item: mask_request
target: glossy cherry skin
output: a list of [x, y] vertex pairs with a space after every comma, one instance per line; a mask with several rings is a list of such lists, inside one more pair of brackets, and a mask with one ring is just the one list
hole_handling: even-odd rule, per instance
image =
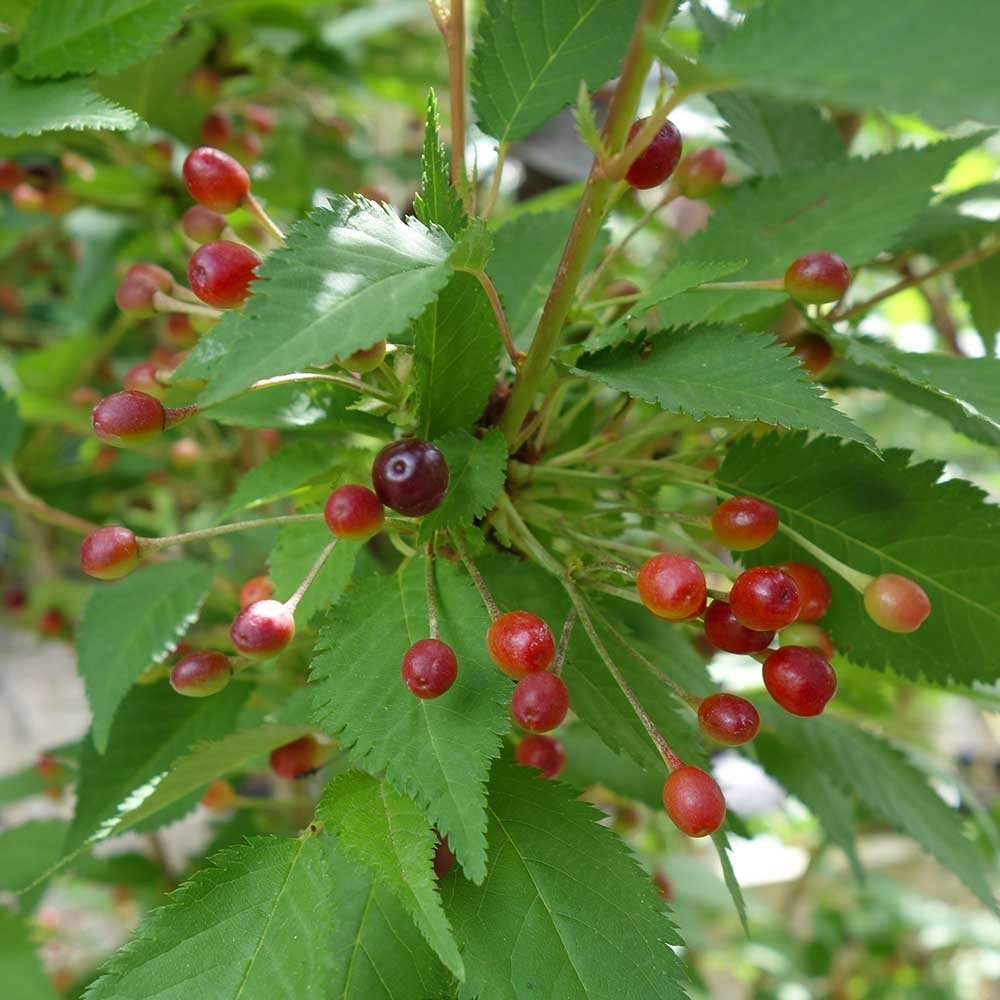
[[828, 369], [833, 360], [833, 351], [828, 341], [819, 334], [811, 333], [805, 333], [794, 338], [791, 342], [793, 353], [803, 367], [814, 377], [819, 377]]
[[760, 631], [776, 630], [791, 624], [798, 616], [801, 606], [798, 590], [792, 578], [774, 566], [761, 566], [751, 568], [740, 575], [735, 582], [729, 595], [729, 602], [733, 613], [740, 622], [750, 628]]
[[226, 240], [220, 240], [200, 246], [192, 255], [189, 262], [188, 275], [192, 290], [203, 302], [221, 309], [236, 308], [250, 296], [250, 285], [256, 279], [255, 270], [260, 263], [260, 257], [249, 247]]
[[384, 505], [406, 516], [422, 516], [437, 508], [447, 493], [449, 478], [448, 466], [442, 452], [431, 443], [416, 439], [403, 439], [385, 446], [378, 454], [373, 462], [372, 477], [375, 492]]
[[139, 564], [139, 549], [137, 539], [133, 532], [123, 526], [108, 526], [97, 529], [86, 536], [80, 547], [80, 564], [83, 571], [89, 576], [102, 580], [115, 580], [127, 575]]
[[438, 639], [428, 638], [414, 643], [407, 651], [403, 658], [401, 669], [403, 681], [412, 693], [423, 699], [437, 698], [445, 693], [452, 685], [457, 677], [458, 665], [454, 651], [445, 643]]
[[866, 611], [871, 619], [881, 627], [895, 633], [910, 633], [918, 629], [930, 614], [931, 605], [926, 593], [918, 584], [906, 577], [896, 574], [884, 574], [875, 578], [866, 588], [863, 598]]
[[183, 164], [183, 176], [189, 192], [196, 202], [208, 209], [223, 214], [231, 213], [241, 205], [250, 189], [250, 178], [244, 167], [234, 158], [220, 149], [204, 146], [191, 150]]
[[170, 671], [170, 684], [177, 693], [192, 697], [206, 697], [214, 694], [226, 687], [232, 678], [233, 672], [229, 659], [221, 652], [206, 650], [189, 653], [176, 663]]
[[793, 561], [778, 564], [779, 569], [792, 578], [799, 592], [801, 605], [797, 621], [809, 623], [815, 622], [822, 618], [828, 610], [832, 595], [831, 588], [824, 575], [817, 569], [809, 564]]
[[244, 583], [239, 592], [239, 598], [240, 607], [244, 608], [253, 603], [266, 600], [272, 597], [274, 593], [274, 586], [270, 579], [262, 574], [249, 579]]
[[836, 691], [837, 685], [836, 674], [831, 666], [816, 650], [798, 646], [785, 646], [770, 654], [763, 667], [763, 680], [766, 688], [775, 702], [791, 714], [802, 717], [819, 716]]
[[736, 551], [748, 551], [766, 544], [776, 533], [779, 523], [778, 514], [771, 505], [754, 497], [740, 496], [731, 498], [718, 505], [711, 517], [711, 524], [714, 536], [726, 547]]
[[121, 447], [141, 443], [159, 435], [166, 427], [166, 412], [161, 402], [145, 392], [123, 391], [104, 398], [93, 409], [91, 419], [92, 426], [97, 436], [107, 443]]
[[805, 304], [820, 304], [838, 300], [846, 292], [851, 280], [851, 272], [845, 261], [837, 255], [827, 252], [813, 252], [800, 257], [791, 264], [785, 273], [784, 282], [785, 291], [793, 298]]
[[800, 646], [816, 650], [829, 662], [835, 657], [835, 648], [830, 638], [822, 628], [814, 624], [797, 621], [780, 632], [779, 641], [779, 646]]
[[280, 778], [294, 779], [306, 776], [317, 770], [323, 760], [323, 747], [311, 736], [304, 736], [297, 740], [277, 748], [270, 753], [269, 762], [272, 771]]
[[244, 655], [254, 658], [264, 658], [275, 655], [290, 643], [295, 633], [295, 623], [293, 615], [283, 603], [270, 599], [252, 603], [239, 612], [230, 627], [230, 636], [235, 648]]
[[743, 698], [729, 693], [716, 693], [703, 699], [698, 708], [698, 719], [700, 728], [714, 740], [724, 745], [733, 746], [741, 745], [753, 739], [759, 730], [760, 720], [757, 710], [750, 702]]
[[182, 217], [181, 225], [184, 232], [190, 239], [199, 244], [211, 242], [220, 238], [227, 224], [224, 216], [200, 204], [196, 204], [187, 209]]
[[542, 619], [530, 612], [519, 610], [500, 615], [491, 625], [487, 633], [486, 642], [489, 654], [501, 671], [517, 681], [529, 673], [547, 670], [553, 664], [556, 648], [554, 638], [548, 626]]
[[[647, 189], [657, 186], [667, 180], [676, 169], [682, 153], [682, 140], [680, 132], [670, 121], [666, 121], [654, 136], [651, 142], [635, 159], [626, 173], [625, 180], [633, 187], [640, 189]], [[634, 122], [630, 129], [628, 138], [630, 143], [648, 119], [643, 118]]]
[[658, 617], [673, 621], [682, 621], [699, 615], [705, 609], [707, 589], [704, 574], [698, 564], [686, 557], [669, 553], [661, 553], [647, 560], [641, 568], [637, 580], [638, 593], [645, 607]]
[[674, 178], [674, 182], [685, 197], [697, 199], [702, 198], [716, 190], [720, 185], [726, 170], [726, 160], [722, 153], [714, 147], [705, 147], [690, 154], [681, 161]]
[[775, 635], [774, 630], [758, 631], [747, 628], [736, 618], [727, 602], [716, 599], [708, 606], [704, 618], [704, 633], [711, 645], [717, 649], [736, 654], [747, 654], [761, 651], [769, 646]]
[[364, 541], [372, 537], [380, 531], [384, 523], [384, 510], [382, 502], [374, 492], [366, 487], [353, 484], [349, 484], [336, 488], [329, 496], [324, 507], [324, 516], [329, 529], [336, 537], [351, 540]]
[[563, 722], [569, 707], [569, 692], [564, 682], [552, 673], [543, 671], [526, 675], [516, 685], [512, 696], [511, 709], [514, 720], [524, 729], [537, 733], [544, 733], [556, 728]]
[[565, 766], [566, 758], [564, 747], [557, 739], [543, 735], [529, 735], [522, 739], [516, 749], [516, 760], [520, 765], [535, 768], [542, 772], [541, 777], [551, 779], [557, 778]]
[[691, 837], [702, 837], [710, 835], [720, 827], [725, 819], [726, 807], [724, 796], [716, 781], [705, 771], [690, 765], [685, 765], [676, 769], [667, 777], [663, 789], [663, 804], [670, 818], [681, 831]]

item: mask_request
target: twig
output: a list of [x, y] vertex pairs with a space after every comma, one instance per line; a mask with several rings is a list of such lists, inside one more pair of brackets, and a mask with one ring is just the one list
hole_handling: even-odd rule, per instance
[[485, 605], [492, 621], [496, 621], [501, 615], [495, 600], [480, 572], [473, 561], [459, 532], [453, 530], [450, 534], [461, 559]]
[[284, 602], [286, 608], [293, 613], [334, 549], [340, 538], [334, 538], [322, 551], [302, 582], [290, 598]]

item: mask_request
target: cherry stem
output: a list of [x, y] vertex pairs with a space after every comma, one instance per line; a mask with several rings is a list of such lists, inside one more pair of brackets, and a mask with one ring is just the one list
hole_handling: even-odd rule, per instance
[[517, 348], [497, 291], [492, 281], [486, 273], [478, 269], [457, 268], [455, 269], [474, 276], [486, 293], [502, 336], [505, 348], [516, 369], [524, 359], [524, 355]]
[[97, 529], [98, 525], [52, 507], [28, 491], [11, 465], [5, 465], [2, 470], [4, 478], [10, 486], [10, 490], [0, 490], [0, 502], [22, 511], [40, 522], [64, 529], [73, 533], [85, 535]]
[[482, 210], [477, 213], [482, 218], [487, 218], [492, 214], [498, 198], [508, 147], [508, 143], [501, 143], [497, 148], [497, 160], [489, 189]]
[[191, 289], [175, 280], [172, 289], [173, 296], [184, 301], [198, 305], [205, 305]]
[[553, 666], [550, 672], [556, 676], [560, 676], [562, 672], [574, 626], [576, 621], [576, 614], [575, 609], [571, 609], [567, 616], [562, 629], [558, 646]]
[[205, 539], [250, 529], [296, 523], [323, 521], [324, 516], [322, 513], [283, 515], [231, 523], [174, 535], [158, 537], [142, 537], [138, 539], [141, 552], [145, 554], [176, 545]]
[[294, 613], [298, 605], [338, 543], [339, 538], [334, 538], [322, 551], [297, 589], [284, 603], [289, 612]]
[[491, 592], [480, 572], [471, 558], [464, 540], [457, 531], [451, 531], [451, 536], [461, 559], [483, 601], [492, 621], [496, 621], [500, 616], [500, 612]]
[[153, 307], [157, 312], [184, 313], [217, 319], [222, 316], [223, 312], [205, 305], [200, 305], [184, 301], [166, 294], [160, 291], [156, 291], [153, 296]]
[[439, 639], [439, 627], [438, 612], [435, 589], [433, 559], [433, 545], [429, 542], [425, 547], [425, 583], [428, 617], [429, 634], [432, 639]]
[[255, 196], [248, 191], [243, 200], [243, 205], [276, 241], [283, 244], [285, 240], [285, 234], [270, 216]]
[[859, 593], [864, 593], [869, 584], [873, 581], [874, 577], [848, 566], [783, 522], [779, 522], [779, 530], [790, 538], [839, 576]]

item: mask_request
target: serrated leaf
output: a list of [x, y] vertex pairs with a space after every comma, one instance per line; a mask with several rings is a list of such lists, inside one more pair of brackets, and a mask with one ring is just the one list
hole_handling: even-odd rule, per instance
[[493, 246], [491, 233], [483, 219], [474, 219], [469, 221], [456, 238], [449, 260], [456, 269], [471, 272], [483, 270], [491, 255]]
[[[951, 677], [963, 682], [995, 681], [999, 675], [995, 650], [1000, 646], [1000, 578], [995, 571], [1000, 558], [1000, 508], [987, 503], [981, 491], [963, 480], [940, 481], [944, 464], [930, 461], [911, 466], [908, 452], [892, 449], [880, 459], [856, 445], [818, 439], [806, 444], [803, 434], [736, 443], [715, 479], [720, 487], [733, 493], [757, 495], [776, 507], [782, 522], [847, 565], [867, 574], [898, 573], [915, 580], [929, 595], [933, 611], [918, 631], [907, 635], [889, 633], [875, 625], [864, 613], [861, 596], [831, 572], [824, 570], [833, 590], [833, 601], [823, 623], [838, 650], [858, 665], [941, 682]], [[772, 564], [791, 558], [815, 564], [816, 560], [780, 532], [767, 546], [745, 555], [746, 562]]]
[[436, 839], [423, 813], [413, 800], [401, 794], [385, 782], [362, 772], [350, 771], [337, 778], [327, 787], [316, 816], [335, 831], [339, 850], [371, 875], [377, 883], [392, 893], [407, 911], [444, 964], [459, 978], [464, 978], [464, 966], [441, 903], [432, 866]]
[[314, 441], [297, 441], [283, 446], [247, 472], [240, 481], [219, 518], [227, 519], [237, 512], [270, 503], [293, 494], [303, 486], [329, 477], [330, 472], [339, 464], [340, 458], [336, 451], [330, 449], [328, 442]]
[[468, 977], [459, 995], [464, 999], [487, 995], [492, 1000], [520, 1000], [531, 995], [569, 1000], [608, 997], [624, 1000], [684, 997], [685, 973], [670, 946], [681, 943], [646, 873], [640, 869], [618, 837], [598, 823], [604, 816], [557, 782], [540, 781], [531, 771], [503, 760], [496, 764], [490, 790], [490, 858], [488, 878], [481, 887], [456, 878], [445, 901], [466, 959]]
[[987, 259], [961, 270], [954, 275], [954, 279], [963, 299], [968, 307], [972, 321], [988, 352], [995, 353], [1000, 332], [1000, 256], [994, 255]]
[[[258, 271], [260, 277], [241, 313], [230, 324], [205, 338], [222, 337], [230, 353], [222, 364], [207, 367], [211, 382], [199, 401], [203, 404], [224, 399], [264, 377], [290, 373], [304, 366], [327, 363], [335, 356], [346, 357], [383, 339], [398, 339], [446, 283], [451, 273], [451, 240], [442, 229], [429, 229], [414, 218], [403, 221], [384, 205], [333, 195], [328, 208], [317, 209], [293, 228], [284, 247], [270, 253]], [[204, 377], [195, 364], [185, 364], [175, 377]]]
[[5, 907], [0, 907], [0, 974], [3, 978], [4, 988], [11, 997], [23, 998], [33, 1000], [58, 1000], [59, 996], [46, 973], [34, 942], [31, 928], [27, 920]]
[[607, 155], [601, 134], [597, 124], [589, 90], [582, 80], [578, 88], [576, 103], [576, 121], [577, 131], [583, 143], [594, 152], [595, 156], [599, 157], [603, 160]]
[[88, 989], [84, 1000], [117, 1000], [152, 995], [168, 1000], [203, 996], [221, 1000], [289, 1000], [326, 996], [334, 961], [331, 950], [336, 897], [330, 886], [330, 873], [324, 851], [316, 836], [307, 834], [297, 839], [258, 837], [214, 855], [208, 864], [171, 895], [171, 902], [148, 914], [133, 939], [110, 960], [103, 975]]
[[496, 381], [501, 343], [500, 333], [492, 309], [477, 279], [468, 273], [456, 273], [417, 321], [414, 342], [414, 368], [420, 431], [424, 439], [433, 439], [457, 428], [468, 428], [482, 415]]
[[150, 566], [117, 582], [101, 584], [94, 589], [84, 609], [77, 640], [79, 671], [83, 678], [93, 719], [93, 734], [96, 747], [101, 753], [106, 748], [115, 712], [132, 683], [149, 667], [173, 651], [191, 623], [195, 621], [208, 592], [212, 574], [210, 568], [185, 560], [176, 560]]
[[629, 757], [611, 750], [592, 728], [578, 719], [560, 727], [557, 737], [566, 750], [566, 764], [560, 776], [561, 781], [574, 785], [581, 791], [598, 783], [618, 795], [639, 801], [655, 810], [662, 809], [663, 777], [642, 768]]
[[449, 155], [439, 137], [440, 123], [436, 94], [431, 90], [428, 100], [424, 142], [421, 160], [421, 181], [420, 190], [414, 198], [414, 214], [426, 225], [436, 224], [454, 238], [468, 221], [460, 199], [451, 181]]
[[399, 574], [369, 580], [351, 591], [331, 613], [323, 629], [312, 666], [315, 696], [315, 721], [338, 740], [357, 765], [372, 773], [383, 773], [397, 789], [415, 799], [449, 843], [469, 877], [480, 882], [485, 874], [485, 786], [492, 760], [497, 756], [502, 735], [508, 730], [509, 682], [489, 663], [483, 639], [489, 622], [481, 601], [464, 570], [438, 559], [434, 564], [441, 637], [454, 649], [459, 663], [458, 677], [449, 692], [434, 700], [416, 699], [400, 680], [400, 664], [408, 646], [429, 634], [422, 559], [413, 559]]
[[12, 137], [24, 135], [39, 135], [45, 132], [67, 129], [81, 130], [94, 129], [124, 130], [134, 127], [141, 122], [137, 115], [95, 93], [81, 80], [31, 83], [0, 75], [0, 135]]
[[981, 86], [994, 70], [990, 49], [981, 40], [1000, 34], [1000, 6], [963, 0], [943, 11], [937, 0], [886, 0], [874, 6], [864, 0], [839, 0], [834, 5], [818, 0], [772, 0], [753, 9], [739, 29], [728, 34], [703, 59], [708, 70], [758, 91], [798, 100], [825, 102], [861, 109], [879, 107], [947, 122], [968, 118], [1000, 123], [1000, 100], [994, 88]]
[[787, 347], [765, 334], [744, 332], [734, 327], [700, 327], [661, 333], [645, 345], [624, 344], [581, 358], [571, 371], [673, 412], [687, 413], [696, 419], [719, 418], [753, 421], [833, 435], [875, 446], [870, 436], [837, 409], [816, 384], [811, 381]]
[[575, 99], [581, 79], [593, 90], [617, 74], [641, 5], [637, 0], [487, 0], [482, 14], [471, 69], [473, 103], [480, 128], [503, 144], [523, 138]]
[[5, 393], [0, 386], [0, 465], [12, 461], [21, 443], [23, 432], [16, 401]]
[[15, 68], [19, 75], [27, 77], [59, 77], [71, 74], [110, 73], [129, 65], [157, 49], [164, 40], [178, 29], [188, 4], [174, 0], [87, 0], [72, 2], [65, 0], [37, 0], [20, 39], [18, 62]]
[[494, 427], [481, 438], [477, 439], [465, 431], [453, 431], [436, 442], [447, 460], [450, 475], [448, 490], [445, 499], [437, 509], [423, 519], [420, 528], [420, 539], [429, 539], [434, 531], [468, 525], [493, 507], [506, 479], [507, 450], [503, 435]]

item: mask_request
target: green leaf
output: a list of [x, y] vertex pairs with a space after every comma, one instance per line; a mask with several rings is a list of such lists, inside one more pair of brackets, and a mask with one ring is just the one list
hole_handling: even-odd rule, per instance
[[23, 434], [23, 429], [20, 420], [16, 401], [5, 393], [0, 386], [0, 465], [12, 461], [20, 445]]
[[985, 260], [961, 270], [954, 275], [954, 280], [969, 310], [972, 321], [988, 352], [995, 353], [1000, 329], [1000, 255], [993, 255]]
[[[692, 238], [685, 246], [680, 260], [712, 261], [745, 258], [748, 264], [732, 277], [736, 280], [763, 280], [780, 278], [795, 258], [819, 248], [839, 254], [852, 266], [866, 263], [891, 245], [929, 203], [933, 185], [943, 179], [954, 159], [983, 140], [979, 134], [915, 149], [905, 149], [870, 157], [840, 157], [817, 166], [763, 179], [760, 183], [741, 186], [729, 202], [714, 212], [707, 228]], [[783, 292], [720, 291], [690, 293], [672, 301], [668, 315], [671, 326], [730, 320], [771, 305], [788, 302]]]
[[[443, 230], [427, 228], [416, 219], [400, 220], [392, 210], [370, 201], [334, 195], [328, 209], [317, 209], [291, 229], [286, 246], [271, 253], [259, 269], [260, 280], [254, 285], [254, 292], [237, 319], [217, 336], [228, 337], [229, 357], [208, 373], [213, 380], [200, 399], [203, 404], [224, 399], [262, 378], [293, 372], [303, 366], [328, 363], [334, 356], [346, 357], [383, 339], [398, 339], [447, 282], [450, 272], [451, 240]], [[176, 377], [199, 377], [199, 370], [186, 364]]]
[[604, 816], [558, 783], [539, 780], [531, 771], [504, 760], [496, 763], [490, 790], [490, 857], [488, 877], [481, 887], [459, 879], [451, 881], [447, 906], [466, 959], [468, 978], [459, 995], [464, 999], [480, 996], [496, 1000], [519, 1000], [527, 996], [556, 997], [567, 1000], [608, 997], [624, 1000], [684, 997], [685, 972], [670, 946], [681, 943], [646, 873], [640, 869], [618, 837], [599, 823]]
[[63, 0], [38, 0], [21, 36], [16, 69], [19, 75], [29, 77], [59, 77], [71, 74], [110, 73], [129, 65], [157, 49], [166, 38], [178, 30], [188, 3], [172, 0], [87, 0], [85, 4], [68, 3]]
[[67, 822], [57, 819], [31, 821], [7, 828], [0, 832], [0, 890], [11, 892], [19, 890], [46, 874], [61, 856], [67, 830]]
[[490, 394], [496, 383], [501, 340], [495, 317], [483, 290], [476, 278], [467, 273], [456, 273], [417, 321], [414, 342], [414, 374], [421, 435], [429, 440], [458, 428], [470, 428], [483, 413]]
[[351, 860], [366, 870], [378, 884], [389, 890], [407, 911], [444, 964], [459, 978], [464, 978], [464, 966], [441, 903], [432, 866], [435, 844], [434, 834], [422, 812], [413, 800], [399, 793], [384, 781], [358, 771], [351, 771], [335, 779], [328, 787], [316, 815], [336, 832], [338, 848]]
[[0, 975], [9, 996], [31, 1000], [58, 1000], [59, 996], [46, 973], [34, 942], [31, 928], [28, 922], [5, 907], [0, 907]]
[[872, 438], [835, 407], [816, 383], [811, 381], [789, 350], [768, 334], [750, 333], [731, 327], [698, 327], [662, 333], [643, 346], [628, 344], [611, 348], [578, 360], [574, 373], [606, 384], [612, 388], [656, 404], [669, 411], [686, 413], [697, 419], [720, 418], [762, 422], [778, 426], [810, 430], [854, 440], [873, 446]]
[[132, 683], [150, 666], [162, 660], [177, 647], [178, 642], [197, 617], [208, 592], [212, 574], [210, 568], [185, 560], [175, 560], [150, 566], [120, 581], [97, 585], [88, 599], [79, 628], [77, 644], [80, 673], [83, 677], [92, 714], [94, 742], [99, 752], [105, 750], [115, 712]]
[[772, 0], [753, 9], [739, 29], [728, 34], [703, 60], [707, 70], [761, 92], [802, 101], [823, 102], [860, 109], [879, 107], [949, 123], [966, 117], [985, 122], [1000, 122], [1000, 98], [994, 89], [981, 85], [995, 71], [991, 54], [981, 40], [1000, 34], [1000, 7], [991, 3], [960, 2], [943, 11], [938, 0], [886, 0], [874, 6], [865, 0], [839, 0], [834, 5], [820, 0]]
[[441, 636], [455, 651], [459, 665], [458, 678], [446, 694], [434, 700], [416, 699], [400, 680], [400, 663], [409, 645], [429, 635], [423, 561], [416, 558], [394, 576], [370, 578], [350, 591], [330, 615], [321, 634], [312, 668], [315, 696], [315, 721], [349, 750], [354, 763], [372, 773], [383, 773], [397, 789], [415, 799], [445, 837], [470, 878], [481, 882], [486, 870], [485, 787], [492, 759], [497, 756], [502, 735], [509, 729], [509, 682], [488, 660], [483, 639], [489, 622], [479, 596], [463, 570], [437, 559], [434, 569]]
[[441, 505], [421, 521], [420, 539], [429, 539], [436, 530], [469, 525], [493, 507], [506, 479], [507, 451], [505, 440], [497, 428], [492, 428], [484, 437], [477, 439], [465, 431], [454, 431], [436, 442], [447, 460], [450, 475], [447, 495]]
[[147, 914], [133, 939], [111, 959], [103, 975], [88, 989], [84, 1000], [116, 1000], [155, 996], [167, 1000], [204, 996], [219, 1000], [285, 1000], [326, 996], [333, 967], [332, 939], [336, 897], [330, 886], [329, 866], [318, 838], [308, 833], [297, 839], [257, 837], [244, 844], [223, 850], [172, 895], [170, 903]]
[[328, 442], [307, 440], [285, 445], [246, 473], [231, 496], [220, 518], [227, 519], [239, 511], [264, 505], [294, 494], [304, 486], [329, 478], [341, 460], [337, 452], [330, 449]]
[[[891, 449], [880, 459], [857, 446], [819, 438], [807, 444], [802, 434], [777, 438], [772, 435], [755, 443], [744, 439], [732, 448], [715, 479], [720, 487], [733, 493], [759, 496], [774, 506], [783, 523], [839, 560], [866, 574], [897, 573], [915, 580], [929, 595], [933, 612], [917, 632], [907, 635], [889, 633], [875, 625], [864, 613], [861, 596], [831, 572], [824, 570], [833, 590], [833, 601], [823, 623], [838, 649], [858, 665], [941, 682], [951, 677], [965, 683], [996, 680], [999, 675], [995, 652], [1000, 644], [1000, 578], [995, 571], [1000, 558], [1000, 508], [987, 503], [981, 490], [961, 480], [940, 481], [944, 463], [926, 462], [910, 466], [910, 453]], [[780, 532], [768, 545], [745, 556], [746, 562], [772, 564], [787, 559], [817, 561]]]
[[492, 253], [493, 246], [491, 233], [483, 219], [472, 219], [456, 238], [449, 260], [456, 269], [469, 272], [483, 271]]
[[467, 221], [461, 201], [451, 181], [449, 155], [439, 138], [440, 124], [436, 97], [432, 89], [428, 97], [427, 113], [424, 142], [421, 161], [421, 183], [420, 190], [414, 199], [414, 215], [426, 225], [437, 224], [451, 236], [456, 237]]
[[607, 155], [602, 136], [596, 120], [590, 93], [585, 83], [581, 81], [578, 88], [575, 113], [577, 130], [584, 144], [603, 160]]
[[33, 83], [19, 81], [9, 76], [0, 76], [0, 135], [13, 137], [67, 129], [83, 130], [90, 129], [126, 130], [134, 127], [141, 121], [134, 113], [96, 94], [81, 80]]
[[593, 90], [617, 74], [640, 9], [640, 0], [487, 0], [481, 17], [471, 70], [473, 102], [480, 128], [503, 144], [523, 138], [575, 99], [581, 79]]

